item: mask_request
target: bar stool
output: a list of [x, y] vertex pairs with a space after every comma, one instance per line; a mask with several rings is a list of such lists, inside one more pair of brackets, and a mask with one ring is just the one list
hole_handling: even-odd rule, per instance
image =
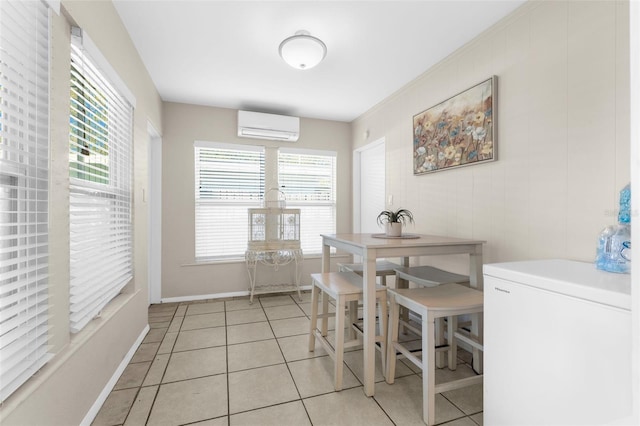
[[[347, 303], [356, 302], [363, 299], [363, 286], [362, 277], [351, 271], [320, 273], [311, 274], [312, 282], [312, 307], [309, 340], [309, 351], [314, 351], [316, 337], [334, 360], [334, 387], [336, 391], [342, 390], [343, 366], [344, 349], [362, 344], [357, 338], [344, 342], [344, 335], [346, 322], [345, 307]], [[387, 296], [386, 287], [376, 285], [376, 296], [379, 313], [379, 332], [375, 340], [381, 347], [375, 346], [381, 351], [382, 367], [384, 372], [386, 366], [387, 328]], [[326, 337], [328, 325], [328, 318], [336, 315], [335, 340], [333, 348]], [[328, 301], [325, 296], [333, 298], [336, 303], [336, 313], [328, 313]], [[354, 326], [357, 316], [352, 315], [354, 310], [350, 310], [349, 327], [361, 333], [360, 329]], [[321, 290], [323, 294], [323, 305], [322, 312], [318, 314], [318, 298]], [[317, 329], [317, 322], [318, 318], [322, 319], [322, 329]]]
[[[376, 276], [379, 276], [381, 279], [381, 284], [386, 287], [386, 277], [391, 276], [396, 274], [396, 269], [401, 267], [401, 265], [382, 259], [384, 260], [376, 260]], [[339, 271], [351, 271], [363, 276], [363, 263], [345, 264], [338, 263]]]
[[[398, 279], [412, 282], [422, 287], [431, 287], [449, 283], [456, 283], [469, 287], [469, 277], [467, 276], [454, 273], [430, 266], [416, 266], [412, 267], [400, 267], [395, 270]], [[443, 346], [445, 341], [444, 334], [444, 318], [439, 318], [436, 324], [436, 342], [437, 346]], [[410, 325], [408, 312], [402, 312], [402, 326], [409, 329], [420, 336], [421, 331]], [[436, 366], [442, 369], [444, 362], [442, 352], [438, 352], [436, 359]], [[453, 367], [451, 364], [451, 359], [449, 359], [449, 369], [455, 369], [455, 356], [453, 359]]]
[[[387, 284], [386, 277], [395, 275], [396, 268], [401, 268], [401, 265], [395, 263], [384, 259], [376, 259], [376, 276], [380, 278], [380, 285], [386, 286]], [[338, 263], [337, 265], [339, 271], [351, 271], [363, 277], [363, 264], [361, 263], [346, 264]], [[359, 307], [357, 302], [352, 302], [349, 306], [350, 318], [354, 319], [357, 314], [358, 307]], [[350, 332], [350, 338], [353, 339], [356, 337], [356, 332], [353, 328]]]
[[[483, 351], [482, 343], [474, 336], [465, 330], [457, 328], [457, 315], [483, 313], [483, 292], [454, 283], [450, 283], [432, 287], [388, 290], [390, 300], [389, 335], [386, 376], [386, 382], [390, 384], [394, 382], [396, 360], [398, 351], [422, 370], [423, 386], [423, 420], [428, 426], [435, 425], [435, 394], [475, 384], [482, 383], [482, 375], [470, 377], [436, 385], [435, 380], [436, 365], [435, 360], [436, 351], [449, 350], [449, 367], [455, 364], [456, 349], [457, 345], [456, 338], [476, 348]], [[399, 306], [404, 307], [422, 315], [422, 359], [410, 352], [398, 339], [398, 332], [400, 319]], [[448, 329], [449, 337], [448, 348], [436, 348], [435, 333], [435, 320], [449, 316]]]

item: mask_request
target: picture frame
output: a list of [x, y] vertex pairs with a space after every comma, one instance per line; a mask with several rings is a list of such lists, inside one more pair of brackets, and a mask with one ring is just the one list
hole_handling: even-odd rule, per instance
[[494, 161], [497, 159], [497, 75], [491, 77], [417, 114], [413, 118], [413, 158], [414, 176], [460, 167]]

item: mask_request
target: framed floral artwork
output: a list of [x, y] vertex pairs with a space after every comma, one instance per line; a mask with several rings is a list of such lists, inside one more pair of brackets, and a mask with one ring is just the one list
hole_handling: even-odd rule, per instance
[[418, 175], [458, 167], [496, 160], [496, 104], [497, 76], [492, 77], [418, 114], [413, 117], [413, 152], [414, 174]]

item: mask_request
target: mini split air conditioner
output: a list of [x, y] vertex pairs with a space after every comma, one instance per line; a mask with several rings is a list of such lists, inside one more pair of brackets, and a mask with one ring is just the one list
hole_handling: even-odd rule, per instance
[[295, 142], [299, 137], [299, 118], [287, 116], [246, 111], [238, 111], [238, 136], [242, 137]]

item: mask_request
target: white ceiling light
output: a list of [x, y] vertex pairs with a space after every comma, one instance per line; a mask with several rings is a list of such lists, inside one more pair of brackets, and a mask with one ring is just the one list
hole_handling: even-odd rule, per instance
[[326, 55], [327, 51], [326, 45], [319, 39], [310, 35], [307, 31], [301, 30], [296, 32], [294, 36], [289, 37], [282, 41], [279, 47], [279, 53], [285, 62], [294, 68], [304, 70], [312, 68], [320, 63]]

